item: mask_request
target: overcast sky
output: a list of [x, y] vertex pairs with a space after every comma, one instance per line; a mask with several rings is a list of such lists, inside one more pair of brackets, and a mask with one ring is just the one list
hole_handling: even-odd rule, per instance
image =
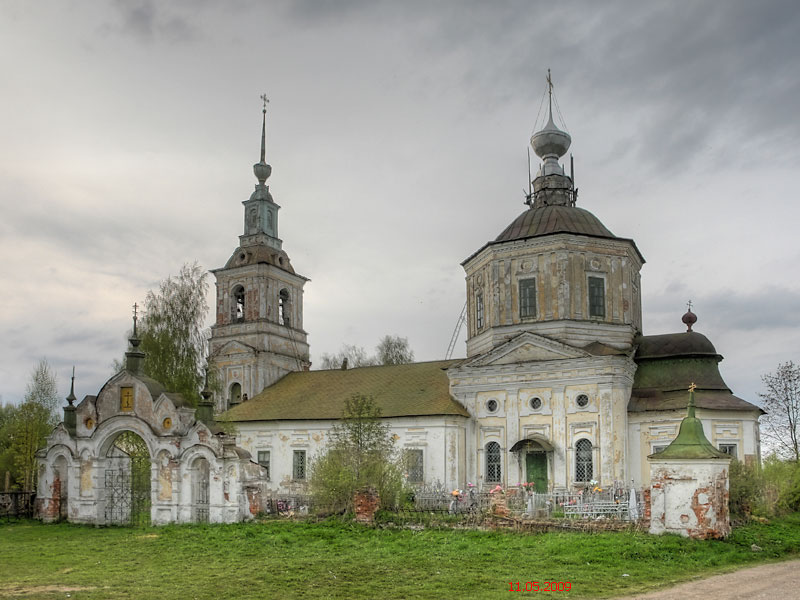
[[[262, 92], [269, 96], [267, 160], [274, 168], [269, 183], [280, 212], [280, 235], [297, 271], [311, 279], [305, 289], [305, 322], [314, 362], [348, 342], [372, 349], [383, 334], [407, 336], [420, 361], [443, 358], [466, 294], [461, 262], [522, 213], [526, 150], [551, 67], [561, 113], [572, 138], [580, 206], [592, 212], [617, 236], [633, 238], [648, 262], [641, 271], [645, 334], [683, 331], [680, 319], [690, 298], [699, 319], [695, 328], [709, 337], [723, 356], [722, 374], [738, 396], [757, 401], [761, 375], [788, 360], [800, 361], [800, 197], [800, 3], [779, 1], [581, 2], [175, 1], [121, 0], [117, 2], [4, 0], [0, 5], [0, 394], [4, 401], [18, 402], [37, 359], [45, 356], [57, 372], [61, 396], [68, 394], [70, 368], [76, 365], [76, 396], [96, 393], [125, 349], [132, 304], [187, 262], [197, 261], [206, 269], [222, 267], [237, 245], [259, 151]], [[463, 332], [456, 355], [464, 353]]]

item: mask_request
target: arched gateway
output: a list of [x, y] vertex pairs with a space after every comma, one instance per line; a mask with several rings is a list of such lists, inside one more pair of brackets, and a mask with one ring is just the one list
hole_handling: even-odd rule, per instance
[[134, 335], [127, 357], [127, 368], [111, 378], [96, 396], [87, 396], [75, 406], [74, 383], [64, 411], [64, 421], [57, 426], [38, 455], [40, 464], [36, 511], [43, 520], [51, 521], [65, 518], [70, 521], [97, 524], [160, 524], [172, 522], [234, 522], [251, 518], [263, 478], [262, 468], [251, 460], [248, 453], [235, 445], [235, 438], [224, 433], [214, 421], [211, 393], [205, 389], [199, 407], [194, 408], [179, 394], [167, 392], [160, 383], [141, 374], [140, 367], [144, 354], [137, 350], [139, 341]]

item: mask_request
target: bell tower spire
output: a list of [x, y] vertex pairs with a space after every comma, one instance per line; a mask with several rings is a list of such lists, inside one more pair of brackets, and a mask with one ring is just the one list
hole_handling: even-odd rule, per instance
[[272, 167], [266, 161], [266, 116], [269, 100], [265, 93], [259, 97], [262, 102], [262, 123], [259, 161], [252, 166], [257, 182], [249, 199], [244, 201], [244, 232], [239, 237], [239, 245], [223, 268], [213, 270], [217, 287], [216, 323], [212, 328], [209, 362], [224, 385], [222, 397], [216, 399], [216, 410], [222, 410], [254, 396], [289, 372], [310, 367], [307, 335], [303, 328], [303, 287], [308, 279], [296, 273], [278, 235], [278, 213], [280, 206], [276, 204], [266, 183], [272, 172]]

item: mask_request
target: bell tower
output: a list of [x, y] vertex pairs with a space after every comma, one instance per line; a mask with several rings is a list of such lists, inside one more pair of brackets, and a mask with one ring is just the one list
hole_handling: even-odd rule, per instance
[[224, 410], [256, 395], [291, 371], [307, 370], [310, 366], [307, 334], [303, 328], [303, 288], [308, 279], [296, 273], [278, 235], [278, 213], [280, 206], [275, 203], [266, 183], [273, 169], [265, 161], [265, 136], [267, 97], [262, 95], [263, 105], [260, 161], [252, 167], [258, 182], [250, 198], [244, 202], [244, 228], [238, 246], [223, 268], [212, 270], [216, 280], [216, 323], [212, 327], [209, 352], [211, 366], [216, 369], [223, 387], [221, 397], [216, 398], [216, 410]]

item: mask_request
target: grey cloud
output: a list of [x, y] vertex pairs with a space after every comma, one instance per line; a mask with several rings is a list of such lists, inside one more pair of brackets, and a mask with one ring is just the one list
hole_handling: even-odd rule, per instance
[[[197, 35], [197, 31], [188, 18], [192, 10], [199, 8], [192, 3], [188, 4], [182, 2], [158, 3], [153, 0], [118, 0], [116, 6], [121, 22], [116, 25], [118, 29], [139, 39], [149, 41], [156, 39], [162, 39], [169, 42], [184, 42], [194, 39]], [[175, 14], [181, 12], [186, 14]]]
[[[699, 317], [698, 325], [719, 331], [742, 331], [746, 332], [800, 329], [800, 291], [776, 286], [748, 293], [739, 291], [727, 290], [717, 291], [693, 297], [693, 310]], [[678, 324], [676, 307], [680, 306], [681, 299], [676, 298], [675, 291], [685, 294], [685, 286], [673, 282], [667, 285], [668, 293], [652, 298], [648, 298], [648, 311], [653, 319], [660, 317]]]

